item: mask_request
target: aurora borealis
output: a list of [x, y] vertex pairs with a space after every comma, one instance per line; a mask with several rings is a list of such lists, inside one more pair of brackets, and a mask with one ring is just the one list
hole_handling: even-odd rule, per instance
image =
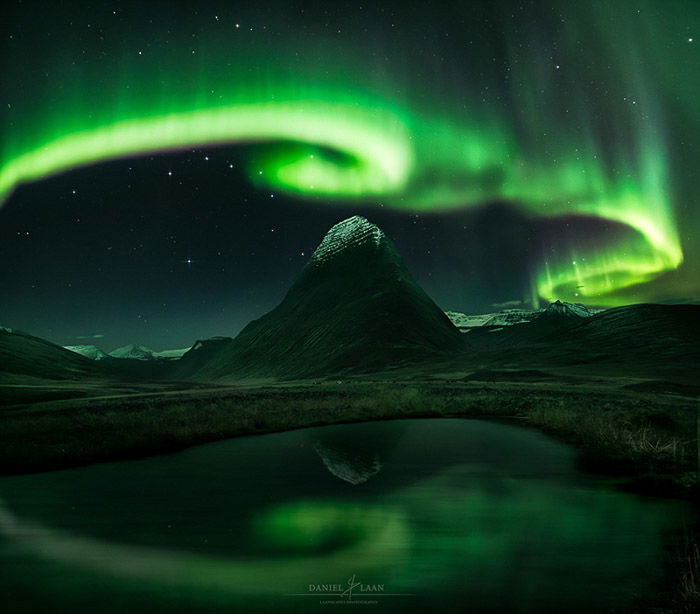
[[[235, 150], [242, 161], [250, 189], [283, 195], [297, 203], [300, 217], [322, 208], [392, 210], [410, 221], [416, 215], [438, 219], [495, 205], [509, 207], [542, 231], [527, 253], [527, 270], [512, 296], [529, 304], [558, 299], [603, 306], [698, 297], [698, 251], [694, 244], [699, 224], [694, 182], [700, 119], [694, 103], [700, 90], [697, 66], [700, 41], [700, 7], [695, 2], [560, 2], [475, 2], [447, 4], [434, 13], [424, 6], [316, 7], [266, 3], [259, 8], [207, 2], [198, 9], [175, 3], [105, 3], [77, 12], [42, 7], [38, 19], [32, 13], [40, 4], [18, 3], [9, 14], [3, 50], [2, 150], [0, 156], [0, 218], [21, 199], [57, 201], [46, 178], [62, 173], [89, 179], [101, 163], [213, 148]], [[450, 239], [459, 247], [459, 229], [450, 229]], [[260, 197], [260, 216], [273, 205]], [[468, 313], [471, 305], [451, 305]], [[504, 235], [501, 250], [511, 249]]]

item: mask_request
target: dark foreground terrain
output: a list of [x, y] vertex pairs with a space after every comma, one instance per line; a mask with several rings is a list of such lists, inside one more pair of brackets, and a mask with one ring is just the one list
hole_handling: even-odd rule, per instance
[[[17, 387], [5, 399], [3, 414], [3, 436], [0, 445], [0, 470], [3, 474], [44, 470], [174, 451], [192, 445], [224, 438], [329, 424], [396, 418], [453, 416], [515, 419], [553, 432], [581, 447], [582, 461], [599, 470], [635, 477], [637, 485], [683, 496], [697, 489], [698, 446], [697, 441], [697, 401], [694, 386], [599, 377], [595, 378], [557, 377], [542, 371], [497, 371], [479, 370], [458, 378], [437, 377], [403, 380], [395, 375], [390, 379], [353, 378], [230, 386], [188, 386], [173, 384], [133, 385], [128, 389], [95, 396], [93, 388], [81, 391], [81, 397], [62, 399], [59, 388], [43, 389], [43, 394], [60, 398], [39, 402], [33, 389], [25, 400]], [[64, 394], [74, 393], [77, 385], [65, 384]]]
[[[72, 381], [36, 389], [28, 387], [3, 389], [3, 434], [0, 440], [0, 471], [4, 474], [35, 472], [178, 451], [186, 447], [225, 438], [337, 423], [416, 417], [471, 417], [512, 420], [545, 430], [579, 447], [582, 468], [613, 475], [621, 487], [651, 496], [680, 497], [694, 502], [698, 495], [697, 389], [692, 385], [648, 380], [565, 375], [538, 370], [482, 370], [429, 376], [410, 370], [387, 377], [311, 380], [282, 383], [247, 383], [236, 386], [192, 386], [177, 382], [109, 384], [101, 389], [97, 380], [84, 387]], [[643, 601], [638, 612], [694, 612], [698, 602], [698, 527], [689, 527], [685, 535], [673, 536], [669, 548], [667, 580], [658, 590], [658, 601]]]

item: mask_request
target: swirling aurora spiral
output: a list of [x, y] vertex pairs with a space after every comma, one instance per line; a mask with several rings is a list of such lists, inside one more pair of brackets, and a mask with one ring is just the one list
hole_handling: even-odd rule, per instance
[[[533, 298], [583, 300], [603, 306], [624, 303], [619, 291], [648, 281], [678, 266], [684, 260], [668, 197], [663, 154], [657, 147], [643, 148], [630, 172], [612, 175], [599, 162], [572, 156], [553, 165], [529, 164], [515, 139], [499, 130], [446, 122], [418, 116], [387, 104], [335, 101], [330, 93], [322, 99], [240, 103], [209, 108], [194, 108], [146, 117], [133, 116], [40, 140], [18, 154], [7, 156], [0, 170], [0, 200], [5, 201], [17, 186], [72, 169], [112, 159], [205, 146], [244, 143], [273, 143], [277, 145], [251, 168], [251, 180], [304, 198], [355, 199], [367, 206], [377, 202], [406, 211], [439, 211], [476, 206], [496, 201], [509, 201], [535, 217], [552, 217], [578, 215], [599, 217], [627, 226], [631, 231], [613, 243], [544, 262], [533, 274]], [[430, 183], [438, 166], [443, 176], [458, 175], [460, 181]]]

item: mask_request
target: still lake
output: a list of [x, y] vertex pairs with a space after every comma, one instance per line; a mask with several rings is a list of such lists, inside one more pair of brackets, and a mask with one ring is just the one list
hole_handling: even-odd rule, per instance
[[510, 423], [457, 419], [414, 419], [332, 426], [227, 440], [143, 460], [101, 464], [77, 469], [0, 478], [0, 591], [4, 612], [124, 612], [341, 611], [347, 606], [385, 612], [582, 612], [624, 610], [635, 596], [650, 591], [658, 580], [668, 532], [680, 529], [689, 511], [679, 502], [642, 497], [615, 490], [609, 480], [582, 472], [576, 466], [576, 450], [537, 431]]

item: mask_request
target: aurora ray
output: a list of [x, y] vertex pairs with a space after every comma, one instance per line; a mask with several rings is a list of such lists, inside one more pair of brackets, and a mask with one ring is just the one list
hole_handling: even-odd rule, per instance
[[[561, 57], [573, 67], [566, 76], [543, 71], [550, 35], [526, 30], [506, 41], [504, 56], [530, 86], [506, 99], [496, 94], [498, 78], [475, 68], [461, 109], [445, 93], [396, 94], [412, 78], [391, 74], [379, 84], [367, 76], [361, 47], [351, 44], [331, 54], [312, 53], [314, 61], [295, 69], [293, 79], [278, 64], [249, 47], [226, 38], [210, 43], [209, 64], [201, 61], [193, 67], [163, 72], [161, 63], [170, 61], [167, 53], [140, 67], [124, 60], [119, 95], [101, 96], [100, 84], [89, 85], [91, 66], [71, 68], [78, 97], [57, 92], [50, 110], [35, 96], [36, 118], [29, 114], [5, 127], [0, 167], [0, 201], [6, 201], [16, 186], [65, 171], [111, 159], [212, 145], [264, 143], [263, 153], [250, 162], [250, 181], [303, 199], [352, 200], [364, 206], [382, 205], [409, 212], [436, 212], [477, 207], [496, 201], [512, 203], [532, 217], [591, 216], [626, 226], [630, 231], [612, 243], [573, 247], [564, 255], [545, 257], [532, 273], [533, 298], [582, 300], [601, 305], [623, 304], [644, 295], [639, 286], [681, 266], [684, 256], [676, 221], [668, 150], [664, 137], [668, 123], [657, 93], [641, 70], [645, 65], [643, 29], [626, 21], [623, 3], [619, 5], [620, 43], [610, 43], [612, 52], [598, 41], [609, 17], [605, 3], [594, 3], [585, 15], [562, 2], [562, 22], [554, 34]], [[628, 94], [616, 102], [595, 98], [582, 83], [596, 76], [597, 67], [580, 59], [581, 41], [596, 45], [601, 58], [616, 58], [620, 68], [613, 75]], [[611, 126], [611, 135], [595, 127], [601, 114]], [[579, 103], [561, 104], [562, 88]], [[226, 70], [211, 67], [216, 53]], [[527, 36], [544, 44], [523, 46]], [[550, 130], [556, 131], [557, 139], [545, 139]], [[483, 53], [494, 53], [485, 42]]]
[[[472, 206], [495, 200], [512, 200], [534, 215], [549, 216], [579, 214], [598, 216], [628, 225], [639, 234], [622, 245], [578, 257], [573, 264], [546, 265], [536, 276], [537, 293], [546, 299], [563, 298], [571, 300], [580, 294], [605, 304], [605, 294], [649, 279], [681, 263], [682, 254], [661, 179], [662, 167], [651, 167], [650, 187], [638, 186], [631, 182], [613, 186], [600, 174], [592, 178], [576, 168], [538, 170], [534, 176], [513, 163], [510, 151], [500, 151], [502, 159], [487, 159], [488, 145], [479, 146], [467, 131], [456, 129], [449, 133], [432, 130], [427, 119], [415, 142], [428, 151], [439, 149], [455, 152], [466, 144], [466, 154], [457, 160], [474, 181], [447, 192], [420, 188], [421, 167], [414, 171], [414, 158], [421, 159], [421, 150], [414, 151], [411, 130], [397, 116], [377, 108], [356, 108], [341, 104], [293, 101], [195, 110], [160, 117], [134, 118], [60, 137], [9, 161], [0, 171], [0, 194], [7, 197], [16, 185], [103, 160], [210, 144], [277, 141], [306, 144], [307, 148], [282, 145], [279, 152], [261, 164], [260, 176], [252, 176], [256, 181], [303, 196], [328, 196], [366, 199], [382, 196], [394, 207], [412, 210], [430, 210]], [[324, 155], [322, 147], [344, 154], [348, 161], [342, 165]], [[588, 178], [589, 186], [567, 180], [569, 176]], [[427, 135], [433, 135], [433, 142], [425, 142]], [[500, 176], [494, 174], [496, 169], [502, 169]], [[498, 179], [483, 180], [484, 175]]]

